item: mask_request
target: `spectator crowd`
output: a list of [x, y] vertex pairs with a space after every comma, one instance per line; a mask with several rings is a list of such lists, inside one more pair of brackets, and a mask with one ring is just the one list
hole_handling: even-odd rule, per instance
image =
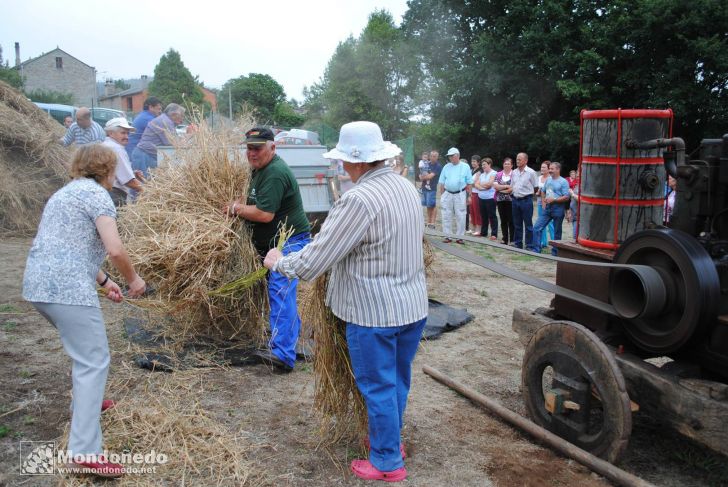
[[[518, 154], [514, 165], [513, 158], [505, 157], [499, 166], [491, 158], [473, 154], [467, 163], [455, 146], [447, 151], [445, 165], [439, 161], [439, 152], [435, 150], [423, 152], [419, 161], [417, 175], [421, 197], [421, 203], [426, 212], [425, 220], [427, 228], [436, 228], [438, 197], [443, 233], [447, 234], [443, 242], [464, 244], [463, 237], [468, 234], [539, 253], [548, 246], [548, 240], [560, 240], [562, 236], [562, 226], [565, 219], [573, 224], [573, 232], [576, 236], [576, 223], [579, 182], [573, 169], [567, 179], [561, 176], [562, 167], [559, 162], [545, 161], [541, 164], [539, 174], [528, 166], [528, 156], [524, 151]], [[556, 248], [550, 251], [556, 256]]]

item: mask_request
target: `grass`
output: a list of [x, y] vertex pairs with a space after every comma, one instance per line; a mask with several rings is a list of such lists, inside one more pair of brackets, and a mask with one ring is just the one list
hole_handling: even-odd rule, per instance
[[17, 328], [17, 323], [13, 321], [6, 321], [2, 326], [4, 331], [7, 332], [13, 331]]
[[20, 313], [21, 311], [16, 307], [11, 304], [7, 303], [5, 304], [0, 305], [0, 313]]
[[24, 425], [31, 425], [35, 423], [35, 419], [33, 416], [29, 415], [25, 415], [22, 420]]
[[27, 379], [33, 376], [34, 374], [28, 370], [22, 370], [19, 372], [19, 376], [24, 379]]
[[527, 255], [517, 255], [512, 257], [511, 256], [511, 260], [518, 262], [531, 262], [537, 259], [537, 257], [535, 257]]
[[0, 425], [0, 438], [3, 438], [7, 436], [10, 432], [11, 431], [10, 428], [5, 425]]

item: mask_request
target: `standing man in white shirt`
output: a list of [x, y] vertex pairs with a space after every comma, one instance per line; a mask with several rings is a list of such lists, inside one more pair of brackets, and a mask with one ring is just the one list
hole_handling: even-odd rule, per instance
[[515, 232], [515, 236], [513, 240], [513, 246], [519, 248], [528, 248], [532, 246], [533, 234], [533, 197], [538, 184], [538, 177], [536, 172], [527, 165], [528, 161], [528, 155], [522, 152], [517, 155], [516, 162], [516, 169], [513, 170], [511, 175], [512, 181], [511, 185], [512, 189], [512, 210]]
[[[460, 154], [457, 148], [453, 147], [448, 150], [447, 155], [449, 161], [442, 170], [439, 179], [439, 188], [441, 197], [442, 225], [444, 234], [452, 234], [452, 220], [454, 216], [456, 223], [456, 237], [465, 236], [466, 209], [470, 202], [473, 179], [469, 165], [460, 162]], [[456, 243], [465, 244], [461, 238], [457, 238]], [[451, 243], [451, 238], [445, 238], [444, 243]]]
[[117, 208], [126, 204], [128, 192], [132, 189], [138, 192], [142, 192], [142, 186], [138, 178], [141, 178], [141, 171], [132, 171], [130, 160], [125, 148], [129, 141], [129, 132], [135, 130], [124, 117], [118, 117], [110, 120], [105, 124], [106, 138], [102, 144], [114, 151], [117, 161], [113, 186], [109, 192], [113, 202]]

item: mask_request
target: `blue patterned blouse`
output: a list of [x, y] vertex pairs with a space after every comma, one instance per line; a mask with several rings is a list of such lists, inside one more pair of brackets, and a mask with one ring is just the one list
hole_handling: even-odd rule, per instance
[[44, 209], [38, 231], [28, 255], [23, 284], [23, 298], [32, 302], [51, 303], [100, 307], [95, 280], [106, 255], [106, 251], [95, 224], [98, 217], [104, 215], [116, 219], [116, 211], [108, 192], [93, 179], [80, 178], [72, 181], [55, 193], [49, 200]]

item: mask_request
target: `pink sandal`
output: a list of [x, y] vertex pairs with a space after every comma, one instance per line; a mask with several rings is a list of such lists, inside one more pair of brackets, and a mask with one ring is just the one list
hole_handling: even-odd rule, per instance
[[405, 480], [407, 476], [407, 471], [404, 467], [388, 472], [384, 472], [377, 469], [371, 464], [369, 460], [353, 460], [351, 463], [350, 468], [353, 474], [358, 477], [365, 480], [381, 480], [387, 482], [397, 482]]
[[[400, 443], [400, 451], [403, 461], [407, 457], [404, 445], [403, 443]], [[371, 449], [370, 442], [368, 437], [365, 437], [363, 440], [364, 445], [366, 449], [370, 451]]]

